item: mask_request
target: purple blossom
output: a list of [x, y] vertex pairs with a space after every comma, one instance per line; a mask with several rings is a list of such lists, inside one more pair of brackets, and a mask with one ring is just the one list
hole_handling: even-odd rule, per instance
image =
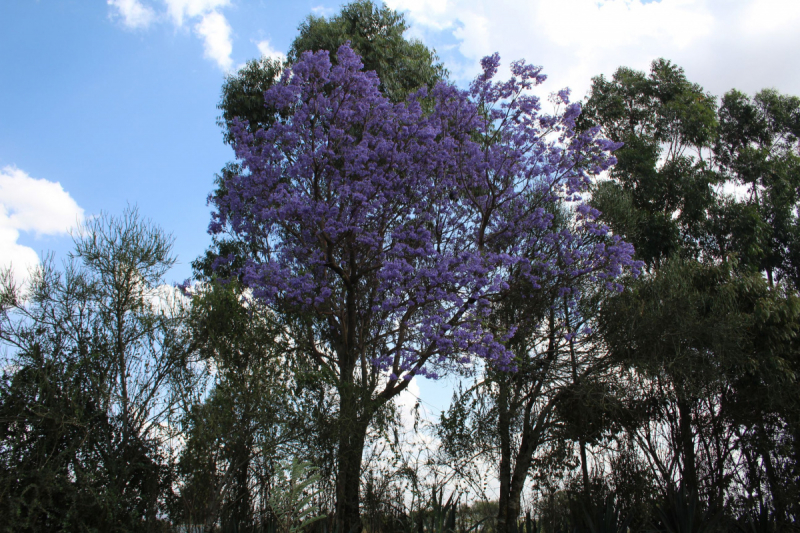
[[[510, 369], [511, 355], [504, 344], [514, 333], [491, 331], [486, 320], [494, 301], [520, 286], [514, 279], [525, 279], [529, 291], [553, 282], [574, 299], [573, 283], [581, 276], [593, 276], [618, 291], [616, 279], [627, 270], [637, 270], [631, 245], [618, 240], [604, 244], [609, 230], [595, 222], [599, 213], [579, 199], [595, 175], [609, 167], [614, 144], [597, 137], [597, 130], [578, 135], [573, 126], [581, 105], [569, 103], [569, 91], [557, 93], [565, 111], [554, 115], [541, 114], [539, 100], [527, 91], [545, 80], [540, 68], [515, 61], [509, 81], [493, 81], [501, 58], [496, 54], [482, 60], [483, 71], [467, 92], [445, 83], [412, 96], [404, 104], [393, 104], [379, 92], [376, 74], [363, 72], [360, 58], [346, 45], [338, 49], [338, 64], [332, 65], [327, 52], [306, 53], [265, 95], [265, 103], [288, 117], [253, 135], [242, 123], [233, 127], [235, 151], [243, 170], [225, 183], [225, 193], [211, 199], [214, 208], [210, 233], [231, 232], [254, 250], [241, 274], [256, 296], [279, 310], [299, 311], [315, 319], [327, 349], [341, 359], [361, 354], [375, 368], [390, 372], [390, 387], [415, 375], [439, 377], [433, 367], [453, 360], [468, 365], [473, 355]], [[549, 203], [577, 201], [572, 229], [554, 228]], [[429, 98], [424, 112], [420, 99]]]

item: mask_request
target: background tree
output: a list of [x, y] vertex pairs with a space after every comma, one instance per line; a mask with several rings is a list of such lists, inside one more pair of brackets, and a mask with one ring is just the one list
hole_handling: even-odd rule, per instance
[[[783, 381], [783, 388], [794, 381], [783, 371], [794, 364], [790, 353], [796, 336], [795, 287], [776, 285], [773, 278], [790, 279], [794, 192], [791, 119], [794, 100], [766, 91], [755, 104], [735, 90], [724, 97], [717, 115], [713, 99], [684, 77], [682, 70], [662, 60], [654, 62], [650, 75], [622, 68], [609, 80], [595, 77], [581, 126], [599, 125], [610, 138], [627, 143], [616, 154], [620, 160], [607, 181], [594, 189], [592, 201], [612, 231], [633, 242], [647, 269], [645, 275], [601, 310], [602, 332], [610, 353], [632, 371], [626, 379], [631, 409], [626, 431], [662, 482], [662, 494], [686, 493], [693, 509], [735, 517], [749, 504], [737, 500], [732, 482], [757, 493], [760, 480], [753, 485], [736, 474], [749, 468], [753, 479], [769, 478], [770, 463], [777, 455], [765, 440], [752, 411], [744, 419], [741, 400], [746, 396], [768, 405], [764, 393]], [[774, 507], [776, 524], [787, 524], [787, 512], [777, 483], [775, 499], [761, 505]], [[725, 195], [736, 185], [747, 185], [749, 197]], [[790, 432], [784, 422], [771, 427], [776, 437]], [[760, 449], [747, 448], [757, 442], [765, 443]], [[767, 119], [767, 109], [774, 109], [774, 119]]]
[[593, 347], [591, 325], [595, 317], [596, 306], [608, 289], [593, 276], [591, 269], [584, 270], [574, 262], [581, 254], [606, 240], [600, 234], [571, 239], [569, 243], [556, 243], [546, 235], [551, 231], [571, 236], [580, 235], [577, 225], [581, 214], [556, 205], [552, 226], [535, 239], [536, 247], [525, 252], [530, 256], [550, 257], [552, 262], [559, 265], [559, 275], [539, 279], [537, 291], [525, 288], [523, 279], [512, 283], [509, 293], [493, 311], [491, 319], [504, 326], [517, 325], [515, 334], [505, 342], [514, 355], [514, 371], [489, 365], [483, 370], [483, 377], [465, 392], [455, 396], [449, 411], [442, 416], [438, 429], [442, 444], [442, 460], [459, 473], [462, 464], [479, 460], [497, 468], [499, 486], [497, 526], [499, 531], [514, 531], [522, 509], [523, 492], [532, 472], [539, 464], [546, 448], [556, 440], [573, 438], [578, 443], [583, 487], [588, 492], [590, 479], [586, 450], [587, 443], [597, 440], [602, 429], [593, 416], [602, 410], [603, 394], [595, 385], [608, 365]]
[[615, 142], [625, 143], [623, 147], [615, 152], [617, 162], [608, 175], [613, 179], [600, 182], [592, 194], [592, 203], [603, 214], [602, 218], [616, 234], [625, 236], [634, 246], [638, 258], [650, 269], [675, 254], [687, 257], [699, 257], [708, 210], [715, 200], [714, 187], [720, 181], [709, 160], [717, 126], [715, 98], [703, 92], [701, 87], [688, 81], [680, 68], [665, 60], [654, 60], [649, 75], [621, 66], [609, 80], [601, 76], [594, 78], [588, 99], [579, 118], [579, 129], [599, 126], [603, 135]]
[[[330, 51], [332, 60], [336, 62], [336, 51], [347, 41], [362, 58], [366, 71], [375, 71], [381, 81], [380, 89], [393, 103], [401, 102], [410, 94], [422, 87], [432, 89], [437, 82], [446, 78], [446, 71], [435, 53], [417, 40], [407, 40], [404, 35], [408, 28], [403, 15], [385, 6], [378, 6], [370, 0], [346, 3], [338, 14], [328, 19], [311, 15], [298, 27], [299, 34], [294, 40], [289, 50], [287, 63], [291, 64], [299, 60], [304, 51]], [[232, 127], [234, 118], [248, 122], [252, 132], [268, 128], [276, 119], [276, 109], [265, 105], [263, 95], [277, 80], [285, 65], [279, 61], [265, 57], [248, 61], [243, 68], [226, 78], [218, 107], [222, 113], [218, 124], [224, 129], [226, 142], [233, 143]]]
[[370, 0], [361, 0], [344, 5], [338, 14], [328, 19], [311, 15], [300, 25], [298, 37], [293, 41], [288, 56], [290, 63], [299, 60], [303, 52], [325, 50], [331, 52], [331, 60], [336, 62], [336, 51], [346, 43], [362, 58], [365, 71], [375, 71], [380, 81], [379, 89], [393, 102], [401, 102], [421, 87], [432, 89], [437, 82], [446, 78], [446, 71], [435, 53], [418, 40], [407, 40], [404, 35], [408, 28], [403, 15], [385, 6], [378, 6]]
[[[800, 513], [794, 502], [798, 499], [797, 472], [798, 427], [795, 372], [798, 367], [795, 347], [797, 331], [796, 301], [798, 285], [798, 195], [800, 184], [800, 98], [765, 89], [751, 98], [735, 90], [723, 95], [719, 113], [720, 133], [715, 146], [715, 157], [721, 172], [730, 183], [745, 189], [739, 197], [727, 200], [716, 214], [713, 225], [715, 242], [720, 249], [739, 258], [737, 265], [741, 271], [765, 275], [771, 289], [769, 298], [759, 307], [753, 332], [756, 336], [749, 370], [736, 380], [735, 410], [742, 437], [741, 445], [750, 464], [751, 493], [759, 494], [760, 505], [773, 506], [778, 523], [787, 524]], [[771, 503], [764, 502], [764, 492], [771, 494]], [[767, 490], [762, 490], [760, 478], [765, 478]], [[774, 394], [779, 389], [787, 394]]]
[[[687, 81], [681, 69], [664, 60], [653, 61], [650, 75], [624, 68], [619, 68], [610, 81], [601, 76], [595, 78], [582, 117], [584, 128], [596, 123], [612, 140], [626, 143], [616, 154], [618, 162], [609, 175], [613, 178], [598, 185], [592, 200], [612, 230], [634, 243], [637, 258], [642, 259], [650, 271], [656, 270], [672, 258], [703, 258], [701, 247], [706, 216], [714, 197], [713, 185], [718, 181], [708, 162], [708, 149], [713, 141], [716, 127], [714, 98], [704, 93], [700, 87]], [[697, 488], [692, 411], [696, 400], [689, 391], [693, 388], [684, 380], [672, 381], [678, 404], [678, 441], [684, 443], [677, 450], [682, 462], [681, 487], [695, 495]], [[691, 355], [683, 355], [672, 348], [665, 348], [668, 357], [661, 368], [675, 368], [674, 361], [694, 361]], [[683, 336], [693, 319], [676, 328], [678, 345], [694, 344], [690, 334]], [[622, 326], [630, 317], [613, 322]], [[646, 359], [651, 356], [645, 351], [640, 357]], [[706, 350], [700, 349], [695, 354], [702, 355]], [[688, 300], [684, 308], [692, 309]], [[624, 335], [613, 338], [621, 342]]]
[[75, 251], [60, 273], [49, 260], [34, 274], [28, 290], [23, 293], [11, 283], [10, 273], [3, 279], [0, 336], [10, 355], [0, 394], [2, 417], [2, 488], [5, 522], [2, 526], [14, 531], [47, 529], [129, 531], [152, 530], [159, 521], [171, 489], [169, 430], [177, 399], [192, 377], [182, 302], [170, 297], [171, 290], [159, 290], [166, 269], [173, 263], [170, 239], [159, 229], [140, 217], [135, 209], [128, 209], [121, 218], [102, 216], [87, 223], [75, 241]]
[[286, 360], [286, 339], [281, 338], [282, 330], [256, 302], [250, 301], [235, 281], [226, 284], [213, 281], [195, 288], [190, 323], [198, 353], [214, 370], [213, 385], [207, 396], [189, 407], [184, 426], [187, 438], [178, 467], [183, 482], [180, 507], [176, 517], [188, 523], [204, 523], [209, 531], [219, 522], [223, 528], [245, 530], [268, 519], [267, 501], [275, 463], [281, 455], [280, 448], [295, 439], [293, 386], [290, 369], [281, 363]]
[[726, 204], [727, 212], [721, 213], [726, 231], [716, 233], [722, 252], [735, 253], [740, 257], [740, 266], [755, 271], [765, 272], [771, 285], [777, 280], [785, 279], [798, 288], [798, 253], [798, 220], [796, 210], [800, 185], [800, 151], [797, 146], [800, 135], [800, 98], [781, 94], [774, 90], [762, 90], [751, 98], [734, 89], [723, 96], [719, 112], [719, 134], [714, 147], [714, 156], [722, 174], [728, 182], [746, 188], [746, 197]]

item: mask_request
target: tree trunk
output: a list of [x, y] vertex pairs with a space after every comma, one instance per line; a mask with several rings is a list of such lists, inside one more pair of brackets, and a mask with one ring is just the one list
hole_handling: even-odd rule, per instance
[[678, 402], [679, 420], [681, 445], [681, 455], [683, 459], [683, 469], [681, 483], [681, 488], [692, 501], [696, 500], [698, 493], [698, 481], [697, 479], [695, 449], [692, 426], [692, 413], [691, 404], [688, 400], [679, 397]]
[[[579, 436], [579, 450], [581, 463], [584, 497], [586, 502], [589, 502], [590, 492], [590, 482], [588, 470], [586, 451], [586, 443], [584, 433], [583, 414], [579, 411], [577, 421]], [[578, 363], [574, 345], [574, 337], [569, 340], [570, 355], [573, 386], [577, 391], [579, 388]], [[564, 297], [564, 310], [567, 330], [571, 332], [570, 315], [570, 311], [566, 297]]]
[[762, 418], [757, 424], [758, 438], [757, 437], [759, 455], [761, 455], [771, 495], [777, 522], [782, 525], [786, 519], [786, 507], [783, 497], [783, 488], [778, 478], [772, 459], [771, 452], [772, 446]]
[[360, 533], [361, 529], [360, 508], [360, 475], [363, 449], [367, 430], [371, 416], [371, 410], [364, 405], [365, 412], [359, 414], [357, 401], [353, 384], [340, 389], [340, 404], [337, 475], [336, 484], [336, 500], [335, 519], [339, 533]]
[[591, 491], [590, 486], [590, 480], [588, 470], [586, 450], [586, 443], [582, 434], [579, 438], [579, 446], [583, 483], [584, 495], [587, 503], [589, 500]]
[[234, 487], [231, 492], [232, 496], [231, 508], [227, 514], [227, 520], [233, 524], [238, 528], [246, 527], [247, 524], [252, 522], [250, 489], [249, 485], [250, 475], [250, 466], [252, 455], [252, 439], [249, 433], [246, 429], [240, 429], [239, 431], [248, 433], [238, 438], [235, 447], [235, 452], [232, 459], [237, 463], [236, 472], [234, 479]]
[[501, 379], [499, 383], [498, 406], [498, 428], [500, 439], [501, 454], [499, 468], [499, 480], [500, 488], [498, 506], [497, 529], [501, 533], [512, 531], [510, 522], [516, 519], [516, 515], [511, 515], [509, 507], [510, 501], [511, 471], [511, 416], [508, 403], [509, 384], [507, 379]]
[[[517, 521], [521, 508], [521, 496], [531, 463], [533, 455], [541, 441], [546, 421], [555, 403], [552, 398], [532, 421], [533, 407], [539, 397], [542, 384], [546, 379], [551, 364], [556, 356], [556, 344], [553, 313], [551, 312], [549, 325], [550, 329], [549, 342], [547, 354], [548, 360], [544, 370], [538, 377], [538, 381], [526, 402], [522, 414], [523, 424], [520, 445], [515, 458], [512, 457], [511, 444], [512, 417], [521, 416], [513, 412], [509, 404], [510, 380], [501, 382], [498, 400], [499, 415], [498, 426], [501, 441], [500, 488], [498, 503], [498, 533], [511, 533], [516, 531]], [[514, 459], [513, 470], [511, 467], [512, 459]], [[519, 409], [523, 406], [518, 406], [514, 409]]]

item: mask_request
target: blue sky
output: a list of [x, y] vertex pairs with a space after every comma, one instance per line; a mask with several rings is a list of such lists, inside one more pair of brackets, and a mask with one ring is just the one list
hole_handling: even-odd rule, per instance
[[[3, 2], [0, 9], [0, 121], [0, 168], [14, 167], [33, 178], [57, 182], [87, 215], [105, 211], [118, 214], [129, 203], [138, 205], [143, 213], [175, 235], [175, 247], [181, 262], [171, 275], [177, 280], [190, 276], [189, 262], [204, 250], [208, 240], [205, 230], [210, 216], [205, 199], [212, 187], [214, 175], [232, 156], [215, 123], [224, 70], [217, 61], [204, 56], [204, 42], [193, 29], [199, 20], [185, 20], [181, 27], [169, 19], [156, 21], [146, 28], [128, 28], [115, 9], [104, 2], [75, 1]], [[298, 23], [320, 2], [258, 2], [229, 5], [223, 12], [232, 30], [233, 66], [260, 55], [256, 42], [267, 40], [284, 51], [294, 37]], [[70, 247], [72, 241], [62, 232], [33, 230], [19, 232], [17, 243], [39, 252], [50, 248], [62, 253]]]
[[[72, 247], [68, 231], [79, 218], [106, 212], [117, 215], [130, 203], [174, 236], [179, 265], [168, 275], [171, 282], [191, 276], [190, 262], [207, 247], [209, 210], [205, 203], [216, 173], [232, 156], [215, 122], [223, 77], [251, 58], [285, 52], [307, 14], [331, 15], [341, 3], [316, 0], [275, 1], [219, 0], [12, 0], [0, 4], [0, 267], [12, 263], [18, 273], [37, 263], [39, 253], [51, 249], [61, 256]], [[800, 2], [791, 0], [385, 0], [390, 7], [404, 12], [411, 26], [409, 35], [436, 49], [457, 83], [464, 84], [477, 72], [480, 58], [497, 50], [507, 60], [523, 57], [545, 68], [548, 92], [570, 85], [576, 98], [584, 97], [593, 75], [612, 73], [620, 64], [645, 70], [654, 58], [665, 57], [684, 67], [688, 77], [718, 96], [733, 87], [751, 93], [766, 86], [800, 96]]]

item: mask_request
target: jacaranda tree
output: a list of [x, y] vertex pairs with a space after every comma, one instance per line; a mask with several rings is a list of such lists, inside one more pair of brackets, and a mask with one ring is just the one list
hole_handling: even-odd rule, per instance
[[[441, 82], [429, 93], [423, 88], [401, 104], [392, 104], [380, 91], [376, 73], [363, 71], [359, 57], [346, 45], [337, 50], [337, 65], [332, 65], [328, 52], [305, 53], [265, 95], [265, 105], [281, 111], [281, 118], [268, 129], [252, 133], [244, 122], [233, 127], [234, 147], [242, 168], [212, 200], [215, 210], [210, 227], [212, 234], [226, 233], [248, 244], [249, 256], [240, 278], [284, 320], [293, 347], [310, 355], [338, 395], [336, 521], [343, 532], [359, 525], [359, 475], [366, 432], [376, 411], [407, 387], [414, 375], [435, 378], [450, 365], [470, 365], [476, 356], [513, 371], [512, 354], [504, 344], [514, 333], [514, 324], [498, 327], [485, 318], [511, 291], [536, 291], [542, 280], [592, 275], [611, 284], [631, 261], [632, 248], [621, 240], [596, 240], [608, 230], [595, 222], [598, 213], [583, 203], [578, 196], [596, 175], [614, 162], [609, 152], [618, 145], [596, 138], [596, 130], [578, 136], [573, 128], [581, 107], [569, 103], [567, 90], [556, 95], [558, 113], [542, 114], [539, 100], [528, 91], [545, 79], [539, 67], [513, 62], [510, 81], [493, 82], [500, 61], [497, 55], [483, 59], [483, 72], [466, 91]], [[551, 230], [552, 203], [570, 201], [579, 222], [573, 230]], [[423, 110], [420, 101], [424, 96], [434, 103]], [[584, 238], [593, 245], [575, 246]]]

